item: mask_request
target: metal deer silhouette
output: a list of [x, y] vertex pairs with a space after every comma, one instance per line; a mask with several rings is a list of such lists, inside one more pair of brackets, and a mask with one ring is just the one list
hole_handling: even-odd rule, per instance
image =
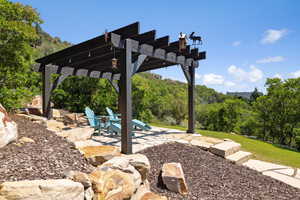
[[192, 32], [189, 37], [189, 40], [190, 38], [193, 42], [192, 46], [193, 45], [201, 45], [202, 44], [202, 40], [201, 36], [197, 36], [193, 35], [196, 33], [194, 32]]

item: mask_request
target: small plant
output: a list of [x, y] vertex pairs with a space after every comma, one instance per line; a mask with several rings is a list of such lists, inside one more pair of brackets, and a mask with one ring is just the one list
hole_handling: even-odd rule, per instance
[[296, 136], [295, 141], [297, 150], [300, 151], [300, 136]]

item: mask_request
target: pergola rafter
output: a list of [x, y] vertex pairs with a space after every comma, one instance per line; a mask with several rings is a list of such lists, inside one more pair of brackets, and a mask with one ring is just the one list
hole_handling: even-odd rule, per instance
[[[157, 69], [174, 65], [180, 65], [188, 82], [189, 110], [189, 123], [187, 132], [194, 133], [194, 98], [195, 76], [195, 68], [198, 67], [198, 60], [206, 59], [206, 52], [198, 52], [197, 48], [192, 49], [188, 44], [184, 51], [179, 51], [179, 41], [169, 42], [169, 35], [156, 39], [156, 31], [153, 30], [139, 34], [139, 23], [137, 22], [94, 38], [70, 47], [36, 60], [37, 64], [35, 70], [43, 73], [43, 112], [46, 117], [50, 117], [51, 113], [50, 102], [50, 97], [52, 92], [66, 77], [74, 75], [77, 76], [85, 76], [95, 78], [107, 78], [112, 85], [119, 94], [119, 103], [122, 119], [121, 123], [122, 153], [132, 153], [131, 132], [132, 107], [131, 98], [131, 77], [136, 73]], [[51, 74], [60, 74], [53, 84], [50, 79]], [[117, 64], [114, 68], [112, 64], [112, 59], [117, 59]]]

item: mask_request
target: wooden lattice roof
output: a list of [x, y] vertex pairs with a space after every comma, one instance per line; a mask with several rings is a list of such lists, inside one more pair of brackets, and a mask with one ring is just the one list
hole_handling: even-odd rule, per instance
[[[124, 51], [125, 39], [131, 39], [133, 44], [132, 51], [132, 58], [133, 62], [137, 61], [139, 55], [146, 55], [147, 57], [136, 72], [141, 72], [179, 64], [183, 66], [191, 66], [198, 67], [198, 60], [205, 59], [205, 52], [198, 52], [197, 48], [190, 49], [189, 44], [184, 52], [179, 52], [179, 41], [169, 42], [169, 36], [167, 36], [156, 38], [156, 31], [152, 30], [144, 33], [139, 33], [139, 22], [137, 22], [129, 25], [94, 38], [46, 56], [36, 60], [36, 62], [44, 65], [52, 65], [60, 67], [68, 67], [77, 70], [97, 71], [102, 73], [109, 72], [113, 74], [117, 74], [119, 73], [118, 69], [112, 67], [112, 59], [115, 58], [120, 59], [122, 50]], [[119, 61], [117, 67], [121, 67]]]

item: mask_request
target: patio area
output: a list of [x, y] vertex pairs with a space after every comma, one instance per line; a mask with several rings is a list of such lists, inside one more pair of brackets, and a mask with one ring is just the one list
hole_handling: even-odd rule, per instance
[[[156, 127], [152, 127], [151, 131], [133, 131], [134, 135], [132, 136], [133, 152], [135, 153], [144, 149], [158, 145], [171, 142], [175, 142], [187, 144], [194, 144], [198, 143], [199, 145], [202, 144], [202, 147], [207, 149], [214, 144], [221, 143], [223, 140], [205, 137], [198, 134], [187, 134], [184, 132], [175, 129], [171, 129]], [[110, 145], [114, 146], [121, 147], [121, 137], [117, 135], [113, 135], [102, 132], [103, 135], [92, 136], [92, 140], [75, 142], [76, 147], [86, 146], [86, 145], [90, 146]]]

